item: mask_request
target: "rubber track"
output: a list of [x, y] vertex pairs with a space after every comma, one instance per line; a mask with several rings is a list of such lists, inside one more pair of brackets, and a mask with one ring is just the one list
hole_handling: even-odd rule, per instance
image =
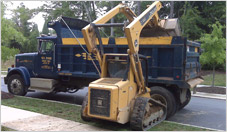
[[[138, 97], [135, 102], [134, 107], [130, 120], [130, 126], [132, 130], [142, 131], [147, 130], [158, 124], [165, 119], [160, 119], [160, 120], [154, 123], [153, 123], [149, 126], [145, 128], [143, 127], [143, 123], [145, 112], [145, 108], [150, 99], [148, 98], [142, 97]], [[163, 111], [166, 112], [166, 110]]]
[[131, 117], [130, 121], [130, 125], [131, 129], [136, 130], [143, 130], [142, 123], [143, 125], [143, 123], [142, 119], [143, 120], [146, 104], [147, 104], [149, 99], [147, 98], [142, 97], [138, 97], [135, 102], [133, 111]]

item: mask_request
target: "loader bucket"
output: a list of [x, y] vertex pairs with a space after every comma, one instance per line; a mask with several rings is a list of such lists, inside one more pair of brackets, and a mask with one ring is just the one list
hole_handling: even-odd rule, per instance
[[141, 32], [141, 37], [153, 37], [174, 36], [181, 36], [181, 34], [179, 22], [177, 18], [172, 18], [174, 19], [164, 19], [159, 22], [159, 26], [155, 26], [151, 27], [146, 26]]

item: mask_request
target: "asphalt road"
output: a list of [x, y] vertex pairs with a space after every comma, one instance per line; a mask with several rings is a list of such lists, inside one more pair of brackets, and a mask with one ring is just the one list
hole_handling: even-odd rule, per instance
[[[174, 116], [167, 120], [186, 124], [210, 128], [214, 129], [225, 130], [226, 130], [226, 100], [222, 100], [205, 98], [196, 97], [192, 97], [192, 98], [189, 104], [183, 109], [177, 112]], [[51, 94], [40, 92], [30, 92], [25, 96], [30, 97], [58, 101], [76, 104], [82, 104], [83, 98], [86, 94], [87, 93], [87, 89], [86, 87], [73, 94], [69, 93], [63, 93]], [[1, 85], [2, 91], [7, 92], [8, 92], [7, 87], [4, 83], [3, 78], [1, 80]]]

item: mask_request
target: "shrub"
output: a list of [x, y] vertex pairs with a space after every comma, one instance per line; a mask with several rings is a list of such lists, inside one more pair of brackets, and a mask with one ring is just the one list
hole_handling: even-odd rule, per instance
[[11, 58], [15, 58], [13, 57], [20, 52], [19, 49], [11, 48], [9, 48], [5, 46], [1, 46], [1, 58], [3, 63]]

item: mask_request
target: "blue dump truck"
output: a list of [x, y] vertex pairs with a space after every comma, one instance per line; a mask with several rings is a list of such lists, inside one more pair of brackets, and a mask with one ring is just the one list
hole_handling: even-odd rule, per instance
[[[61, 18], [48, 23], [48, 28], [52, 28], [56, 32], [56, 36], [42, 35], [36, 39], [38, 39], [37, 53], [29, 53], [17, 54], [15, 58], [15, 67], [8, 68], [8, 73], [4, 80], [8, 87], [8, 91], [13, 94], [24, 96], [28, 92], [33, 91], [40, 91], [49, 93], [62, 92], [66, 92], [73, 93], [86, 86], [91, 82], [99, 78], [99, 75], [89, 57], [80, 46], [67, 27], [63, 22]], [[202, 81], [199, 74], [201, 67], [199, 62], [200, 48], [200, 43], [187, 40], [187, 38], [179, 36], [166, 36], [161, 37], [141, 37], [140, 42], [140, 48], [139, 53], [147, 58], [148, 67], [142, 66], [149, 71], [143, 74], [147, 77], [147, 87], [157, 86], [157, 89], [153, 89], [150, 94], [161, 94], [167, 99], [168, 113], [167, 117], [171, 116], [178, 110], [184, 107], [190, 101], [191, 95], [190, 89], [194, 88], [198, 84]], [[127, 53], [128, 46], [126, 38], [102, 38], [105, 53]], [[81, 29], [90, 23], [79, 19], [75, 19], [64, 17], [62, 17], [72, 30], [84, 48], [86, 48]], [[96, 65], [99, 65], [95, 57], [91, 55], [95, 61]]]

